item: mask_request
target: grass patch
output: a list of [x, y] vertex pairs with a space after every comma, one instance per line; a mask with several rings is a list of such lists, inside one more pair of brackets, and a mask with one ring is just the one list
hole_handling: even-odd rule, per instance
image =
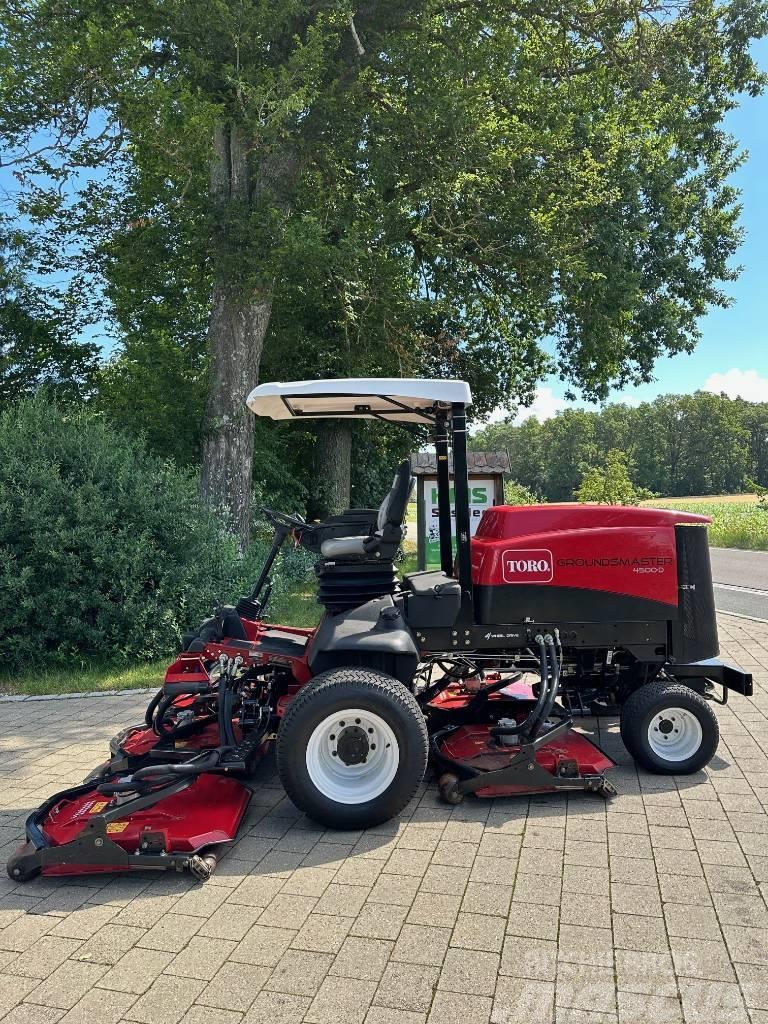
[[94, 663], [67, 668], [52, 668], [31, 670], [18, 673], [0, 675], [0, 695], [39, 695], [142, 688], [160, 688], [168, 660], [123, 666], [106, 665], [102, 663]]
[[[42, 695], [161, 687], [166, 669], [175, 655], [172, 651], [167, 658], [158, 661], [116, 666], [94, 660], [71, 667], [32, 669], [15, 673], [0, 673], [0, 695]], [[280, 594], [268, 609], [267, 620], [291, 626], [310, 627], [318, 624], [322, 610], [316, 601], [316, 594], [308, 582]]]
[[266, 615], [267, 621], [288, 626], [307, 628], [312, 628], [318, 624], [323, 610], [317, 601], [316, 588], [309, 582], [283, 593], [275, 601], [268, 604]]
[[692, 497], [655, 499], [642, 503], [648, 507], [662, 507], [709, 516], [713, 519], [709, 529], [709, 541], [711, 546], [749, 550], [768, 550], [768, 509], [758, 505], [755, 495], [728, 495], [724, 496]]

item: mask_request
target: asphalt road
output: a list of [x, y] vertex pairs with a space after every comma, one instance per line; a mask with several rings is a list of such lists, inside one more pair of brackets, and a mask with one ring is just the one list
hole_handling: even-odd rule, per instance
[[716, 607], [719, 611], [730, 612], [768, 621], [768, 552], [717, 548], [710, 548]]

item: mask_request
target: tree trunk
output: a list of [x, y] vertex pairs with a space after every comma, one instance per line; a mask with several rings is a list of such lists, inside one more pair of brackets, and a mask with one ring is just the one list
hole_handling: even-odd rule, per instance
[[343, 420], [319, 421], [317, 427], [317, 442], [315, 447], [313, 492], [310, 499], [310, 514], [312, 518], [321, 518], [340, 513], [349, 508], [350, 500], [351, 453], [352, 445], [352, 424]]
[[220, 227], [214, 245], [219, 270], [215, 276], [208, 330], [209, 382], [202, 456], [201, 494], [223, 517], [229, 529], [238, 537], [242, 548], [250, 541], [252, 471], [254, 432], [253, 416], [245, 406], [246, 395], [257, 384], [261, 356], [272, 305], [271, 285], [258, 290], [241, 286], [231, 279], [234, 253], [230, 230], [232, 220], [243, 222], [248, 215], [251, 196], [251, 181], [247, 142], [237, 126], [216, 127], [210, 174], [210, 197], [220, 217]]
[[209, 330], [209, 387], [206, 414], [207, 427], [203, 441], [201, 491], [208, 502], [221, 513], [229, 528], [238, 537], [244, 549], [250, 538], [254, 418], [245, 405], [246, 396], [257, 381], [264, 336], [268, 325], [271, 308], [271, 296], [244, 297], [229, 291], [225, 282], [218, 282], [214, 290]]

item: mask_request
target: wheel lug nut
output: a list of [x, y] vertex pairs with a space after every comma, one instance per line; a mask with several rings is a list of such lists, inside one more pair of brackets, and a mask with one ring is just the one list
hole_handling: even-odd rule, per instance
[[371, 751], [376, 749], [376, 745], [377, 744], [373, 743], [370, 746]]
[[332, 751], [332, 756], [337, 756], [337, 751], [335, 750]]
[[374, 731], [372, 727], [371, 729], [370, 726], [367, 731], [368, 731], [369, 734], [373, 734]]
[[329, 741], [334, 741], [336, 737], [335, 738], [335, 734], [331, 734], [329, 738], [331, 740]]

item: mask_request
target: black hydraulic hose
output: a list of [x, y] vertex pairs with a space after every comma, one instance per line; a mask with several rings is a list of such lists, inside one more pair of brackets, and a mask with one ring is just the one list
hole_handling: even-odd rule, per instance
[[236, 746], [236, 741], [232, 725], [232, 713], [235, 697], [233, 689], [234, 681], [231, 677], [228, 669], [224, 669], [219, 677], [218, 694], [218, 710], [219, 742], [221, 746]]
[[558, 695], [560, 679], [560, 671], [554, 643], [550, 636], [546, 641], [547, 650], [551, 658], [553, 676], [553, 680], [549, 695], [544, 709], [541, 716], [541, 724], [547, 719]]
[[206, 752], [186, 762], [161, 765], [150, 765], [140, 769], [131, 775], [130, 781], [136, 782], [160, 780], [166, 777], [181, 777], [198, 775], [215, 768], [219, 763], [221, 754], [217, 748]]
[[187, 762], [161, 765], [148, 765], [130, 775], [116, 781], [99, 785], [98, 792], [106, 796], [112, 796], [134, 792], [144, 793], [154, 786], [159, 786], [175, 779], [192, 778], [216, 768], [220, 761], [220, 750], [206, 751]]
[[159, 736], [165, 736], [170, 730], [165, 729], [163, 723], [166, 713], [169, 711], [175, 700], [175, 696], [165, 696], [159, 703], [151, 725], [155, 733]]
[[494, 727], [491, 731], [492, 736], [498, 736], [520, 734], [533, 738], [538, 730], [539, 723], [544, 720], [543, 710], [550, 694], [549, 669], [547, 651], [543, 636], [539, 635], [536, 638], [540, 653], [540, 672], [541, 684], [536, 704], [531, 712], [523, 722], [513, 727]]
[[200, 716], [188, 721], [185, 721], [166, 730], [162, 733], [162, 737], [165, 741], [172, 739], [180, 739], [201, 731], [208, 725], [216, 721], [216, 716], [212, 714]]
[[153, 724], [154, 714], [157, 708], [164, 696], [164, 692], [162, 687], [155, 695], [150, 702], [145, 712], [145, 723], [148, 728], [152, 728]]

